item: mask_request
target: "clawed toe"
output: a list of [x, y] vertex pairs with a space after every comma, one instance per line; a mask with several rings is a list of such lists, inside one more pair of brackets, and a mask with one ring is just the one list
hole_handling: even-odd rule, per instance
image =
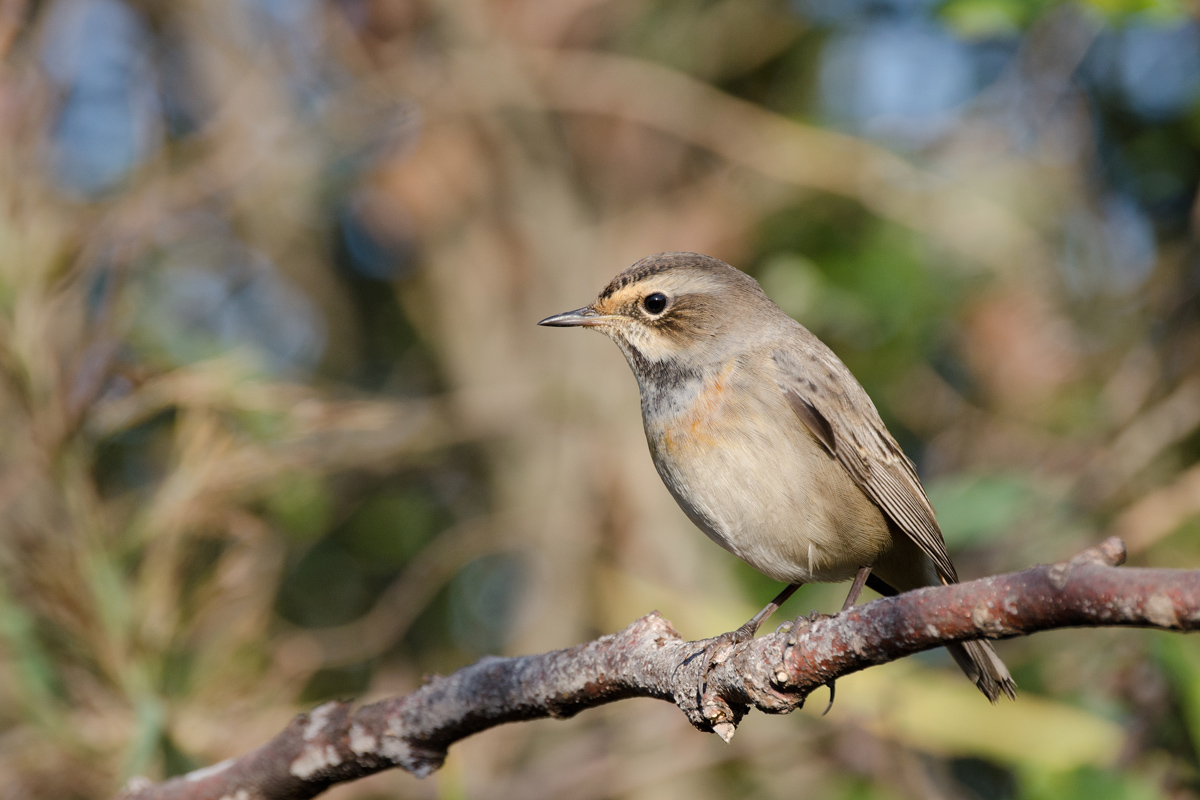
[[748, 640], [753, 637], [740, 635], [741, 629], [735, 631], [727, 632], [711, 639], [705, 646], [688, 657], [684, 663], [688, 663], [702, 655], [706, 657], [704, 673], [710, 671], [713, 666], [724, 662], [728, 655], [731, 648]]
[[836, 680], [831, 680], [823, 685], [827, 686], [830, 692], [830, 696], [826, 708], [822, 711], [821, 716], [827, 715], [834, 705], [836, 685]]
[[714, 668], [724, 662], [732, 652], [734, 647], [753, 639], [756, 631], [748, 629], [746, 625], [733, 631], [727, 632], [711, 639], [703, 648], [690, 655], [683, 663], [689, 663], [699, 657], [704, 656], [704, 661], [701, 672], [702, 687], [706, 681], [708, 673]]

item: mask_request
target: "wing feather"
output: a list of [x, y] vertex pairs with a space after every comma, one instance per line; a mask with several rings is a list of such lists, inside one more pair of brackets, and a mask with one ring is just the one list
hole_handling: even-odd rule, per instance
[[869, 396], [841, 361], [813, 337], [818, 346], [812, 356], [813, 363], [802, 366], [797, 356], [788, 350], [776, 350], [772, 355], [778, 368], [777, 383], [799, 419], [847, 471], [856, 484], [902, 532], [911, 538], [932, 561], [944, 582], [957, 582], [957, 574], [951, 562], [933, 509], [917, 476], [914, 466], [887, 430]]

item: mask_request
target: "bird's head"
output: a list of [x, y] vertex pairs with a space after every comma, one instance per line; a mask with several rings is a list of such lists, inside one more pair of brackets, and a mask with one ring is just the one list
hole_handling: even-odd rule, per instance
[[656, 364], [696, 369], [725, 360], [755, 343], [774, 316], [783, 313], [766, 297], [752, 277], [715, 258], [694, 253], [670, 252], [645, 257], [615, 277], [591, 305], [546, 318], [537, 324], [555, 327], [589, 327], [608, 335], [622, 350], [640, 379], [647, 368]]

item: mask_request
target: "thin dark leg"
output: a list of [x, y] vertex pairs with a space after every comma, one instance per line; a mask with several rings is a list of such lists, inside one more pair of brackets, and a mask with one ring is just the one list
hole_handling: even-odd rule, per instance
[[752, 618], [736, 630], [721, 635], [712, 640], [704, 649], [693, 654], [686, 659], [684, 663], [690, 662], [696, 656], [705, 655], [708, 661], [704, 671], [704, 675], [717, 663], [716, 654], [722, 649], [726, 649], [731, 645], [743, 643], [753, 639], [763, 622], [768, 618], [804, 584], [796, 583], [787, 586], [769, 603]]
[[841, 611], [846, 611], [856, 603], [871, 572], [872, 566], [866, 566], [859, 569], [856, 575]]
[[[853, 607], [860, 595], [871, 573], [872, 566], [864, 566], [858, 570], [849, 592], [841, 610], [843, 612]], [[834, 681], [824, 684], [829, 688], [830, 694], [828, 704], [822, 713], [824, 717], [832, 708], [834, 703], [836, 686]]]
[[748, 632], [751, 637], [756, 633], [764, 621], [768, 618], [801, 587], [803, 583], [795, 583], [787, 586], [769, 603], [738, 630]]

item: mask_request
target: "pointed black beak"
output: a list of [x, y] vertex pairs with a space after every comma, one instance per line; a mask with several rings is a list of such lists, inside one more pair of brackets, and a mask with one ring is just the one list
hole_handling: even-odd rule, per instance
[[589, 327], [601, 325], [608, 320], [607, 316], [598, 314], [591, 306], [578, 309], [547, 317], [536, 324], [541, 326], [556, 327]]

